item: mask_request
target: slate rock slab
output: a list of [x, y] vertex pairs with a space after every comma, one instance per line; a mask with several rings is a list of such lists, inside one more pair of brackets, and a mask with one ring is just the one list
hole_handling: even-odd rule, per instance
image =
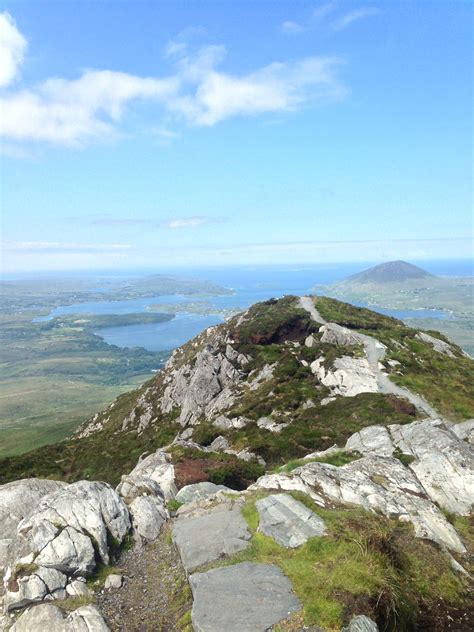
[[278, 567], [273, 565], [245, 562], [236, 565], [214, 569], [204, 573], [192, 574], [189, 579], [194, 601], [192, 611], [192, 621], [195, 632], [263, 632], [300, 609], [301, 605], [298, 599], [293, 593], [291, 583]]
[[203, 482], [187, 485], [180, 489], [176, 496], [176, 500], [181, 503], [188, 503], [203, 500], [215, 496], [220, 491], [231, 493], [235, 493], [235, 491], [223, 485], [219, 485], [209, 482]]
[[184, 517], [176, 521], [173, 528], [173, 540], [178, 548], [184, 566], [187, 571], [191, 571], [202, 565], [213, 561], [225, 555], [232, 555], [248, 547], [251, 535], [239, 508], [231, 508], [223, 506], [196, 517]]
[[260, 519], [259, 531], [272, 538], [279, 544], [287, 548], [295, 548], [305, 543], [309, 538], [323, 535], [327, 532], [324, 521], [311, 510], [288, 494], [272, 494], [256, 502], [256, 507], [259, 513]]

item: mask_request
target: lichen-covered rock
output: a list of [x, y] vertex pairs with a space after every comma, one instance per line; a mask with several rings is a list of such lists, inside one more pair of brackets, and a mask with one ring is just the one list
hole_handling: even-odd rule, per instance
[[170, 517], [165, 506], [163, 497], [142, 495], [137, 497], [130, 503], [129, 508], [131, 518], [134, 532], [142, 541], [150, 542], [156, 539], [160, 534], [163, 524]]
[[287, 548], [295, 548], [302, 545], [310, 538], [324, 535], [326, 531], [324, 521], [311, 510], [288, 494], [273, 494], [259, 500], [255, 504], [260, 518], [259, 531], [272, 538], [279, 544]]
[[8, 569], [5, 578], [4, 585], [5, 589], [4, 602], [4, 606], [7, 611], [17, 609], [34, 602], [40, 602], [47, 598], [52, 599], [64, 599], [66, 595], [67, 576], [55, 569], [40, 566], [26, 575], [17, 574], [17, 570]]
[[112, 536], [119, 544], [130, 529], [129, 514], [125, 503], [108, 484], [100, 482], [79, 481], [47, 496], [42, 500], [33, 515], [21, 522], [18, 527], [18, 544], [17, 559], [24, 558], [41, 565], [60, 570], [68, 574], [84, 575], [92, 572], [96, 563], [96, 556], [104, 564], [109, 563], [108, 541]]
[[377, 624], [368, 617], [364, 615], [359, 615], [354, 617], [353, 617], [348, 626], [343, 628], [343, 632], [380, 632]]
[[204, 564], [211, 562], [225, 555], [232, 555], [248, 547], [251, 535], [239, 507], [228, 506], [225, 502], [200, 513], [200, 515], [190, 516], [182, 513], [173, 525], [173, 539], [179, 551], [184, 566], [187, 571], [193, 570]]
[[440, 511], [428, 498], [425, 491], [411, 470], [403, 466], [398, 459], [369, 455], [339, 468], [328, 464], [313, 462], [296, 469], [290, 475], [281, 474], [267, 475], [259, 479], [252, 485], [250, 489], [278, 489], [285, 490], [298, 489], [311, 495], [312, 490], [324, 504], [324, 499], [361, 506], [370, 511], [379, 511], [387, 516], [395, 517], [413, 524], [416, 536], [432, 540], [447, 548], [460, 553], [465, 553], [465, 547], [455, 530]]
[[176, 500], [181, 503], [188, 503], [202, 500], [214, 497], [219, 492], [235, 493], [235, 491], [223, 485], [219, 485], [209, 482], [201, 482], [198, 483], [187, 485], [180, 489], [176, 496]]
[[144, 458], [140, 459], [134, 469], [127, 475], [122, 476], [121, 481], [117, 487], [117, 491], [127, 502], [131, 502], [135, 498], [144, 494], [157, 495], [163, 494], [166, 500], [172, 499], [176, 495], [177, 489], [175, 483], [175, 476], [174, 467], [170, 459], [170, 454], [160, 449]]
[[321, 342], [328, 343], [340, 346], [349, 346], [356, 345], [361, 343], [361, 338], [359, 334], [335, 323], [327, 323], [320, 327], [319, 331], [321, 334]]
[[290, 582], [278, 567], [273, 565], [245, 562], [227, 567], [214, 569], [204, 573], [192, 574], [189, 579], [194, 601], [192, 612], [193, 629], [197, 632], [264, 632], [283, 619], [300, 609], [301, 605], [294, 593]]
[[[450, 512], [466, 515], [470, 513], [474, 500], [474, 455], [470, 446], [457, 435], [455, 425], [448, 423], [441, 419], [427, 419], [404, 425], [391, 425], [387, 428], [380, 426], [370, 426], [351, 436], [346, 443], [346, 450], [356, 450], [362, 454], [392, 455], [396, 450], [413, 458], [410, 468], [414, 473], [431, 500]], [[465, 432], [469, 432], [469, 424]]]
[[15, 554], [17, 531], [18, 524], [24, 519], [30, 516], [44, 497], [65, 487], [66, 483], [57, 481], [38, 479], [23, 479], [0, 486], [0, 577], [5, 569], [12, 562]]
[[446, 355], [450, 357], [455, 357], [452, 346], [444, 341], [434, 337], [424, 332], [420, 332], [415, 336], [419, 339], [431, 345], [435, 351]]
[[60, 608], [51, 604], [41, 604], [25, 611], [17, 620], [11, 628], [9, 632], [109, 632], [109, 629], [98, 609], [92, 605], [83, 606], [73, 611], [67, 617]]

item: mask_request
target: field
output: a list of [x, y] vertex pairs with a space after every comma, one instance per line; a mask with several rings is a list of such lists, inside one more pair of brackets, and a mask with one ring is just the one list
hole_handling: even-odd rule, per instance
[[155, 310], [145, 313], [113, 314], [73, 314], [39, 322], [33, 322], [37, 317], [48, 315], [55, 307], [100, 300], [114, 301], [156, 296], [163, 294], [178, 294], [193, 297], [230, 293], [227, 289], [205, 281], [161, 275], [127, 279], [94, 277], [86, 278], [54, 278], [35, 280], [5, 281], [0, 283], [2, 302], [0, 310], [0, 456], [17, 455], [36, 447], [61, 440], [72, 433], [80, 423], [115, 400], [117, 396], [136, 387], [148, 379], [161, 367], [168, 356], [167, 352], [151, 352], [141, 348], [126, 349], [107, 344], [93, 333], [101, 328], [164, 322], [174, 317], [172, 313], [159, 313]]

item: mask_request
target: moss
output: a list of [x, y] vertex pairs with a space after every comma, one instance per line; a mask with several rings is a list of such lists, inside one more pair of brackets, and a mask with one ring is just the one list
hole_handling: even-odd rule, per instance
[[64, 600], [58, 600], [54, 602], [56, 606], [67, 612], [71, 612], [81, 607], [93, 604], [95, 603], [95, 599], [93, 596], [86, 595], [82, 596], [69, 597]]
[[99, 564], [96, 568], [94, 573], [87, 581], [88, 587], [95, 591], [102, 589], [108, 576], [114, 574], [122, 574], [122, 569], [116, 566]]
[[192, 625], [191, 610], [188, 610], [180, 619], [178, 623], [178, 624], [180, 628], [183, 632], [192, 632]]
[[415, 460], [415, 457], [411, 455], [403, 453], [400, 449], [400, 448], [397, 447], [394, 451], [393, 453], [393, 457], [398, 459], [401, 463], [407, 467]]
[[167, 502], [167, 509], [171, 512], [175, 512], [184, 504], [174, 499], [172, 499]]

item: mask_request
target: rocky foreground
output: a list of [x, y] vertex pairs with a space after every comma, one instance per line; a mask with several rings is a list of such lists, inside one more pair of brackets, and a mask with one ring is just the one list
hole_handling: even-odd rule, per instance
[[[390, 373], [404, 368], [391, 354], [388, 342], [324, 319], [310, 298], [304, 300], [281, 323], [273, 342], [249, 328], [252, 314], [243, 314], [231, 327], [213, 328], [174, 354], [158, 381], [140, 392], [135, 406], [118, 414], [113, 406], [84, 425], [79, 432], [79, 440], [99, 437], [113, 424], [110, 440], [125, 433], [131, 441], [171, 413], [177, 436], [169, 445], [145, 452], [116, 485], [84, 479], [73, 482], [29, 477], [0, 486], [0, 573], [3, 577], [1, 629], [22, 632], [195, 630], [210, 632], [263, 630], [347, 630], [351, 632], [386, 630], [471, 630], [473, 626], [470, 584], [473, 539], [466, 527], [474, 501], [474, 420], [458, 421], [439, 413], [433, 401], [391, 380]], [[304, 424], [308, 416], [346, 402], [365, 401], [367, 392], [395, 404], [393, 416], [382, 423], [358, 423], [364, 412], [352, 409], [335, 445], [317, 433], [308, 437]], [[461, 354], [455, 346], [426, 334], [413, 344], [452, 362]], [[301, 371], [301, 382], [277, 381], [282, 348], [289, 371]], [[291, 462], [269, 463], [277, 455], [287, 454], [278, 442], [285, 435], [294, 452]], [[245, 484], [237, 462], [260, 474]], [[266, 361], [256, 362], [254, 345], [261, 345]], [[286, 410], [288, 393], [293, 392], [297, 404]], [[267, 408], [262, 416], [258, 395]]]

